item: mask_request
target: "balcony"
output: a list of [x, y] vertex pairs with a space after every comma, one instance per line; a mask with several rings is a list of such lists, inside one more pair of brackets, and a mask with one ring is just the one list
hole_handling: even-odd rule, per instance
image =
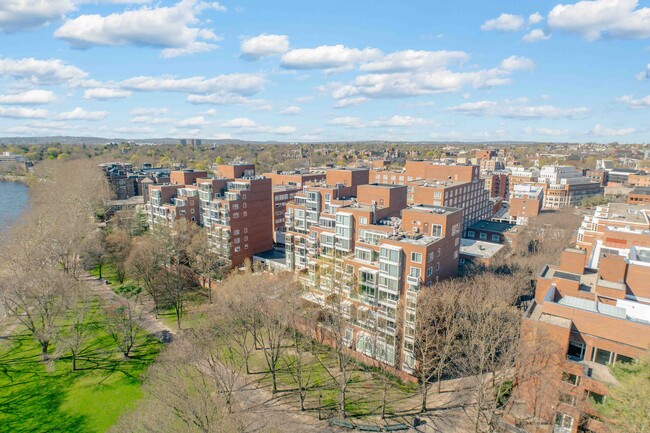
[[407, 283], [414, 286], [418, 286], [418, 288], [420, 284], [420, 280], [419, 277], [411, 275], [408, 275], [407, 278]]

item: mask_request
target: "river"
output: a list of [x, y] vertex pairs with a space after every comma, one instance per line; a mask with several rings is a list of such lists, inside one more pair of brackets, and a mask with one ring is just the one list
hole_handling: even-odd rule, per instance
[[29, 190], [27, 186], [18, 182], [0, 181], [0, 238], [4, 235], [8, 229], [20, 216], [29, 207]]

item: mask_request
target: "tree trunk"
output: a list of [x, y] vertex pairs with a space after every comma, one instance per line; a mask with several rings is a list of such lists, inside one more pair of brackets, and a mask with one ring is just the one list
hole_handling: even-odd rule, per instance
[[42, 341], [40, 342], [42, 349], [42, 355], [44, 359], [47, 358], [48, 354], [49, 345], [49, 341]]
[[275, 368], [272, 368], [270, 372], [272, 377], [272, 394], [278, 393], [277, 392], [277, 385], [276, 372]]
[[385, 419], [386, 415], [386, 409], [387, 395], [388, 379], [384, 377], [384, 383], [382, 395], [382, 410], [381, 419]]
[[103, 267], [101, 263], [99, 263], [98, 266], [98, 273], [99, 279], [101, 282], [102, 278], [102, 269]]
[[175, 309], [176, 313], [177, 324], [178, 330], [181, 330], [181, 309], [178, 305]]
[[212, 295], [211, 280], [211, 279], [208, 275], [208, 282], [207, 287], [208, 285], [209, 304], [212, 304], [213, 302]]
[[441, 392], [441, 383], [442, 369], [439, 369], [437, 373], [437, 391], [439, 395]]
[[76, 351], [73, 350], [72, 353], [72, 371], [76, 371], [77, 369], [76, 363], [77, 359]]

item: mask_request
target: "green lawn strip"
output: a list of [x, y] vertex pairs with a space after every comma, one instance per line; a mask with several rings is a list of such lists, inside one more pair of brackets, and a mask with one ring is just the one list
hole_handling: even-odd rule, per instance
[[[63, 354], [57, 361], [42, 362], [40, 348], [29, 334], [23, 333], [15, 336], [10, 345], [4, 344], [0, 347], [0, 431], [17, 432], [38, 432], [99, 433], [107, 431], [123, 411], [132, 406], [141, 395], [141, 376], [161, 348], [161, 343], [143, 333], [130, 359], [126, 360], [118, 353], [109, 337], [97, 326], [78, 361], [78, 371], [72, 372], [69, 354]], [[55, 353], [56, 348], [52, 347], [51, 353]]]

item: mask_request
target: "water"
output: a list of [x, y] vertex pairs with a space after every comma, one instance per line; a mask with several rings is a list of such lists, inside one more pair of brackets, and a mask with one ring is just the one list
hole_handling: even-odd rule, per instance
[[18, 220], [22, 212], [27, 210], [29, 203], [29, 191], [28, 187], [21, 183], [15, 182], [0, 181], [0, 237], [5, 233], [12, 224]]

